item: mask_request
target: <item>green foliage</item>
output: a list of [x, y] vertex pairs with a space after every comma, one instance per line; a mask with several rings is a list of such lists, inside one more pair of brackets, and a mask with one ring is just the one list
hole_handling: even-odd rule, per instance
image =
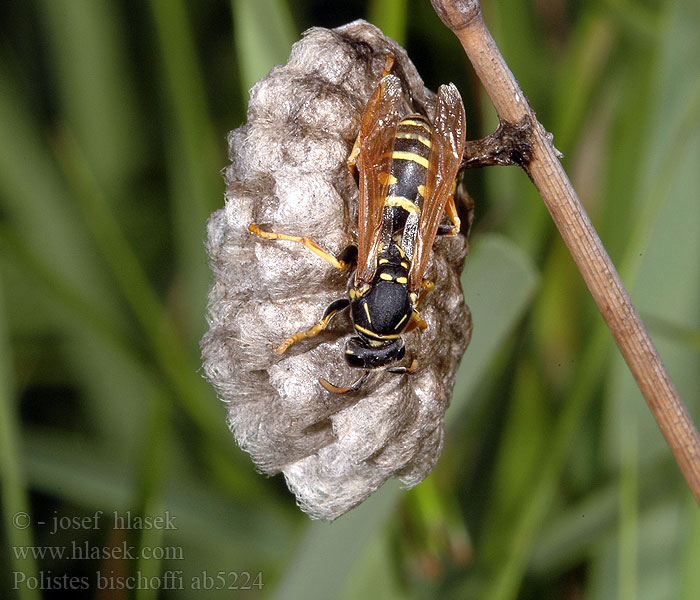
[[[95, 572], [151, 577], [182, 569], [182, 589], [133, 591], [136, 598], [191, 598], [193, 577], [223, 573], [226, 586], [262, 572], [263, 589], [253, 585], [249, 597], [296, 598], [695, 598], [700, 585], [700, 517], [668, 450], [530, 181], [517, 171], [497, 167], [465, 177], [477, 205], [475, 232], [462, 283], [474, 317], [474, 335], [458, 376], [443, 455], [432, 477], [409, 493], [391, 484], [334, 524], [308, 522], [280, 481], [261, 478], [227, 432], [223, 408], [200, 376], [197, 341], [206, 328], [205, 307], [209, 276], [202, 242], [207, 215], [221, 204], [226, 132], [244, 121], [248, 86], [287, 58], [292, 41], [312, 25], [335, 26], [356, 18], [372, 18], [406, 47], [431, 87], [453, 79], [465, 96], [472, 139], [487, 134], [495, 118], [456, 42], [423, 1], [374, 0], [370, 3], [266, 0], [111, 2], [107, 0], [35, 0], [0, 8], [0, 398], [0, 467], [5, 547], [0, 587], [11, 591], [14, 573], [86, 576], [93, 586], [81, 597], [95, 597]], [[699, 417], [700, 229], [700, 10], [695, 0], [671, 0], [656, 3], [572, 2], [564, 3], [484, 2], [485, 17], [507, 61], [562, 153], [567, 170], [632, 294], [691, 413]], [[12, 546], [69, 546], [72, 542], [100, 547], [175, 548], [183, 555], [129, 560], [18, 559]], [[112, 514], [174, 515], [175, 529], [113, 529]], [[52, 517], [81, 518], [104, 511], [99, 527], [67, 527], [52, 533]], [[31, 516], [31, 527], [23, 530], [11, 519], [22, 511]], [[13, 597], [38, 598], [41, 592], [20, 586]]]

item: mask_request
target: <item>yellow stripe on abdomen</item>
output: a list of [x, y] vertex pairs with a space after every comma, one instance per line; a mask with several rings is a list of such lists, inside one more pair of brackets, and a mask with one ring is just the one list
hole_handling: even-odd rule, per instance
[[379, 183], [385, 186], [395, 185], [397, 182], [397, 178], [393, 174], [385, 172], [379, 172], [378, 177]]
[[391, 155], [393, 159], [412, 161], [417, 163], [427, 169], [429, 165], [428, 159], [418, 154], [413, 152], [401, 151], [393, 151]]
[[387, 196], [384, 203], [384, 206], [394, 206], [402, 208], [410, 213], [420, 214], [420, 209], [414, 202], [407, 198], [402, 196]]
[[428, 148], [431, 148], [431, 143], [430, 138], [417, 133], [397, 131], [396, 138], [401, 139], [407, 139], [414, 140], [418, 141]]
[[431, 127], [428, 123], [421, 119], [416, 119], [406, 118], [400, 121], [399, 126], [404, 125], [417, 126], [422, 128], [429, 132], [431, 131]]

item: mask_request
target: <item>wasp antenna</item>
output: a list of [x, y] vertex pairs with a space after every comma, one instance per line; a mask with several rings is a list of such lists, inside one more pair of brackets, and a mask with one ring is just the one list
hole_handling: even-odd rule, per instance
[[342, 394], [350, 392], [357, 392], [364, 383], [369, 377], [371, 371], [365, 371], [364, 375], [361, 377], [350, 386], [346, 387], [342, 387], [336, 386], [332, 384], [323, 378], [318, 379], [319, 383], [328, 391], [332, 393]]

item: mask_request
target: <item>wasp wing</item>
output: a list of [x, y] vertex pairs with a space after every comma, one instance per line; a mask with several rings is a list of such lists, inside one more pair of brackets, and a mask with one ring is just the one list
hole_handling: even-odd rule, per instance
[[357, 141], [358, 152], [356, 162], [359, 175], [358, 246], [357, 268], [354, 281], [370, 282], [376, 269], [376, 256], [380, 238], [382, 221], [382, 210], [388, 186], [388, 175], [391, 171], [393, 143], [401, 109], [402, 91], [400, 80], [394, 74], [388, 74], [382, 78], [366, 107]]
[[424, 197], [409, 275], [409, 287], [413, 292], [420, 289], [434, 239], [444, 212], [446, 202], [452, 189], [461, 162], [465, 144], [466, 128], [464, 107], [459, 92], [453, 84], [441, 86], [438, 92], [426, 180]]

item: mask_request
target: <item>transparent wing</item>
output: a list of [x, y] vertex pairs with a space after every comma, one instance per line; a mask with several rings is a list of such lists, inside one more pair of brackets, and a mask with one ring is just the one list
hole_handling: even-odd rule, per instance
[[464, 107], [459, 93], [453, 83], [439, 88], [432, 134], [428, 170], [426, 178], [424, 200], [419, 221], [413, 257], [409, 274], [409, 288], [413, 291], [420, 290], [423, 274], [426, 268], [433, 242], [461, 162], [465, 144], [466, 128]]
[[402, 96], [401, 81], [394, 75], [390, 74], [383, 77], [369, 101], [365, 110], [357, 142], [359, 150], [356, 161], [359, 176], [358, 246], [357, 269], [354, 281], [370, 282], [376, 269], [376, 256], [381, 230], [382, 210], [389, 179], [381, 174], [390, 172], [392, 161], [391, 156], [396, 128], [399, 119]]

